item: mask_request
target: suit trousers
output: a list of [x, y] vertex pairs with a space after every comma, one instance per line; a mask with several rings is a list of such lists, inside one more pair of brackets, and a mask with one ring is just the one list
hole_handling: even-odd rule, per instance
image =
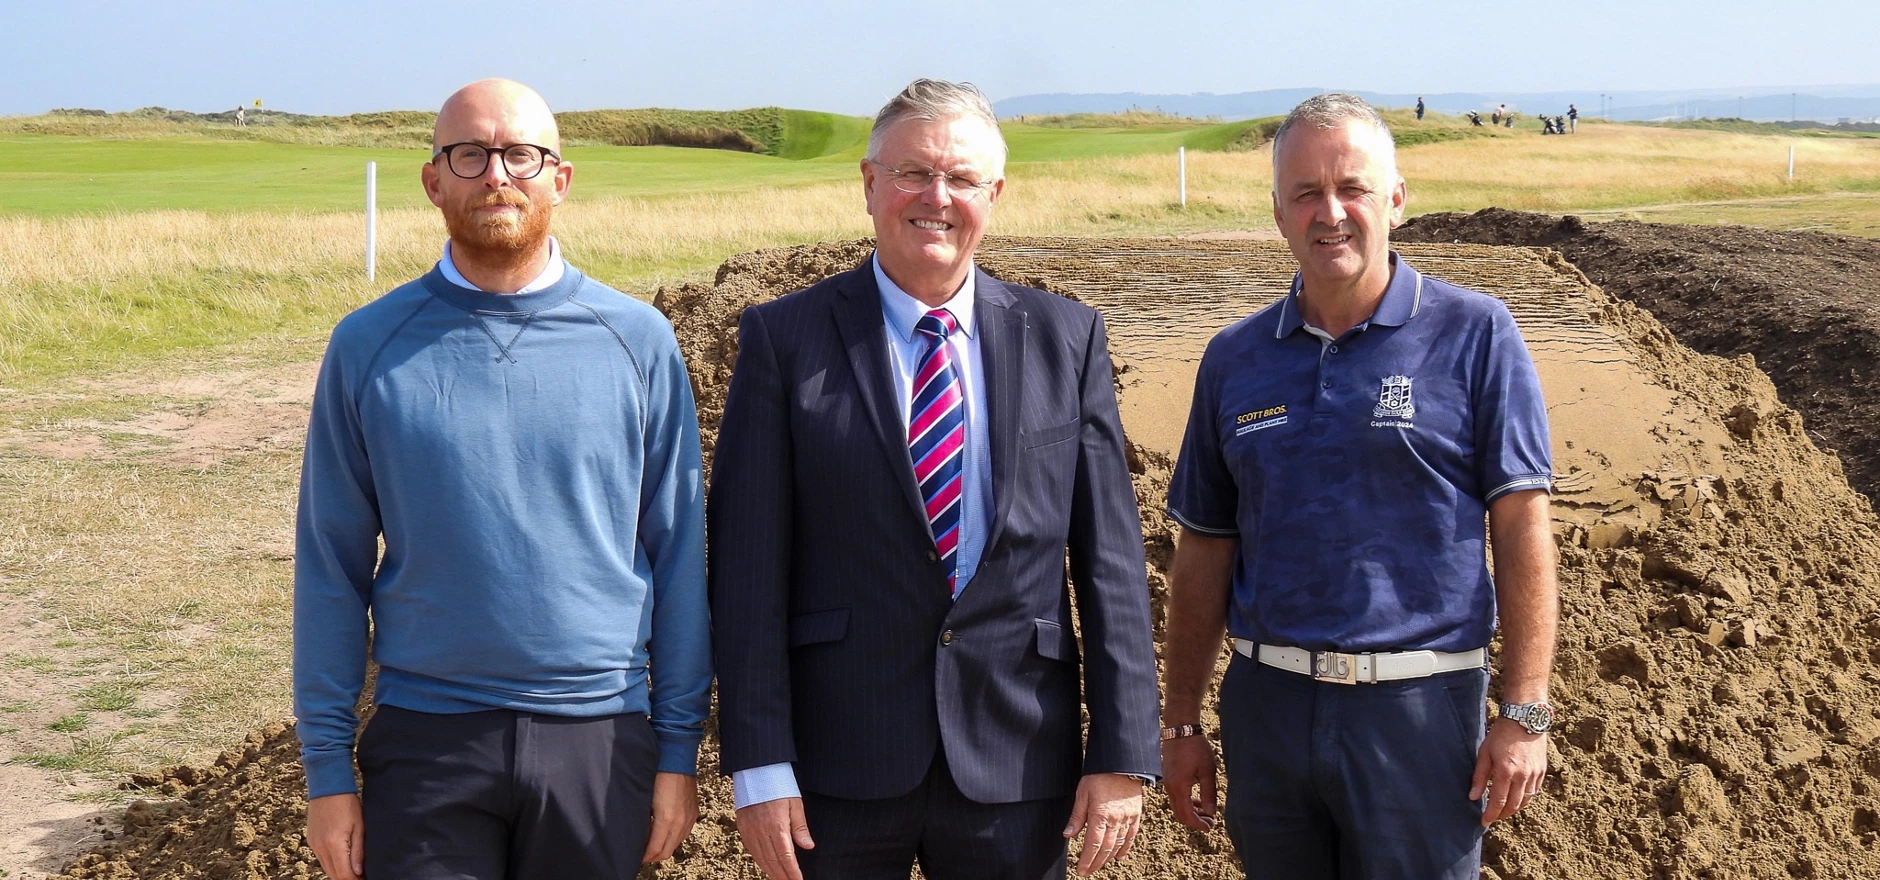
[[816, 847], [796, 852], [805, 880], [907, 880], [916, 861], [927, 880], [1057, 880], [1066, 874], [1066, 841], [1062, 835], [1074, 802], [1074, 794], [1045, 799], [993, 804], [971, 801], [957, 788], [942, 751], [938, 753], [925, 779], [908, 794], [884, 799], [853, 800], [803, 793], [806, 820]]
[[1479, 872], [1483, 803], [1467, 799], [1476, 757], [1485, 732], [1486, 670], [1470, 669], [1411, 680], [1354, 685], [1321, 682], [1304, 675], [1269, 667], [1235, 652], [1221, 687], [1219, 703], [1227, 781], [1224, 820], [1248, 878], [1282, 880], [1474, 880]]
[[658, 744], [646, 715], [635, 713], [577, 719], [501, 709], [458, 714], [432, 714], [381, 705], [368, 723], [356, 749], [362, 784], [366, 876], [382, 880], [628, 880], [638, 873], [650, 833], [652, 787], [658, 760]]

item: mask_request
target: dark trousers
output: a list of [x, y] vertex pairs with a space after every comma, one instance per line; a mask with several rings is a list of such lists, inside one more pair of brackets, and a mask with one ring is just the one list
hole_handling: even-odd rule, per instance
[[1066, 842], [1061, 833], [1069, 819], [1074, 796], [989, 805], [969, 800], [957, 787], [942, 755], [938, 757], [923, 782], [908, 794], [888, 799], [850, 800], [804, 792], [805, 817], [816, 848], [796, 852], [805, 880], [907, 880], [917, 860], [928, 880], [1038, 880], [1066, 876]]
[[381, 705], [361, 736], [356, 753], [362, 776], [366, 876], [381, 880], [628, 880], [637, 874], [650, 831], [652, 786], [657, 764], [657, 742], [646, 716], [639, 714], [571, 718], [502, 710], [436, 715]]
[[1282, 880], [1473, 880], [1479, 874], [1482, 802], [1468, 800], [1473, 768], [1485, 730], [1486, 671], [1469, 670], [1404, 681], [1354, 685], [1321, 682], [1235, 654], [1222, 684], [1219, 705], [1227, 780], [1225, 823], [1249, 878]]

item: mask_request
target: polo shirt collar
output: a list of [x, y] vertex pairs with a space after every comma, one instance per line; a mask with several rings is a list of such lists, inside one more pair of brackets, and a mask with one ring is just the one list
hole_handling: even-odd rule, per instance
[[[899, 338], [910, 342], [914, 341], [918, 322], [931, 309], [895, 284], [880, 267], [877, 256], [869, 260], [878, 288], [885, 320], [890, 330]], [[976, 296], [976, 280], [977, 268], [970, 267], [963, 285], [942, 307], [951, 313], [969, 340], [977, 335], [973, 318]]]
[[[1395, 252], [1391, 251], [1389, 255], [1393, 268], [1391, 279], [1373, 315], [1358, 326], [1362, 330], [1373, 324], [1396, 327], [1404, 325], [1420, 311], [1422, 276]], [[1275, 338], [1283, 338], [1303, 328], [1306, 324], [1297, 302], [1302, 286], [1302, 276], [1296, 272], [1287, 296], [1282, 302]]]

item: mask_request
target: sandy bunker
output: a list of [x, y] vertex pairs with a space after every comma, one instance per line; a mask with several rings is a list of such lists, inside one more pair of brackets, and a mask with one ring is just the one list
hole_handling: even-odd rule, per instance
[[[1527, 812], [1490, 832], [1484, 876], [1510, 878], [1604, 877], [1707, 878], [1871, 876], [1880, 873], [1880, 564], [1874, 514], [1751, 363], [1695, 355], [1642, 311], [1607, 297], [1555, 254], [1518, 248], [1410, 245], [1402, 251], [1424, 272], [1495, 294], [1508, 302], [1534, 352], [1553, 416], [1563, 617], [1554, 695], [1567, 709], [1544, 794]], [[1151, 587], [1159, 622], [1171, 533], [1162, 498], [1200, 352], [1214, 331], [1284, 293], [1292, 268], [1283, 245], [1259, 242], [991, 239], [982, 252], [982, 265], [1000, 277], [1074, 297], [1102, 310], [1109, 324], [1151, 563]], [[79, 860], [65, 876], [99, 878], [318, 876], [299, 834], [302, 794], [291, 729], [261, 734], [208, 769], [181, 768], [142, 781], [181, 798], [165, 806], [133, 805], [123, 838]], [[662, 290], [658, 302], [673, 320], [695, 377], [708, 453], [736, 349], [736, 319], [741, 309], [860, 263], [867, 243], [847, 242], [738, 255], [721, 267], [715, 282]], [[1174, 824], [1156, 793], [1137, 853], [1112, 876], [1206, 878], [1232, 875], [1233, 859], [1224, 834], [1195, 835]], [[702, 776], [706, 813], [691, 841], [657, 877], [756, 877], [736, 843], [727, 782]], [[707, 769], [715, 764], [715, 743], [707, 736]]]

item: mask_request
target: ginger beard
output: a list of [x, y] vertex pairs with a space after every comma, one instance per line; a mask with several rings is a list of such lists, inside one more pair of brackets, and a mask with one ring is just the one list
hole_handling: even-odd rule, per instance
[[[459, 209], [442, 211], [453, 247], [465, 251], [474, 261], [503, 262], [536, 252], [547, 239], [552, 214], [551, 205], [534, 203], [525, 193], [513, 189], [493, 191]], [[499, 205], [514, 207], [516, 211], [496, 211], [479, 214], [479, 209]]]

